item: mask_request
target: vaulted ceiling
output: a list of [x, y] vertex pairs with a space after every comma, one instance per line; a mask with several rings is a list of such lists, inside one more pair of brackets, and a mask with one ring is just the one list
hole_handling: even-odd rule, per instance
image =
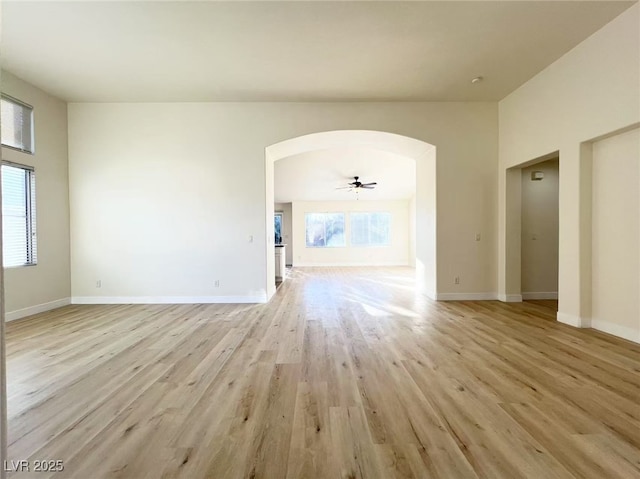
[[[415, 160], [373, 148], [361, 147], [347, 147], [313, 151], [292, 156], [275, 162], [274, 173], [274, 197], [276, 202], [309, 201], [395, 200], [407, 200], [414, 196], [416, 188]], [[339, 189], [354, 181], [353, 176], [359, 176], [362, 183], [377, 182], [375, 189], [360, 191], [356, 197], [356, 192], [345, 189]]]
[[[433, 101], [493, 101], [501, 99], [630, 6], [633, 2], [601, 1], [425, 1], [355, 2], [203, 1], [55, 2], [4, 1], [2, 8], [2, 67], [31, 83], [69, 101], [362, 101], [366, 100]], [[483, 75], [484, 81], [471, 85], [471, 78]]]
[[[127, 102], [230, 101], [491, 101], [500, 100], [634, 3], [627, 1], [292, 1], [201, 1], [82, 1], [60, 2], [4, 1], [2, 7], [2, 68], [67, 101]], [[276, 202], [356, 199], [354, 193], [338, 189], [358, 174], [363, 182], [378, 181], [377, 189], [361, 193], [361, 199], [409, 199], [415, 192], [415, 161], [368, 147], [316, 151], [280, 160], [275, 165]], [[482, 75], [483, 81], [473, 84], [470, 79]]]

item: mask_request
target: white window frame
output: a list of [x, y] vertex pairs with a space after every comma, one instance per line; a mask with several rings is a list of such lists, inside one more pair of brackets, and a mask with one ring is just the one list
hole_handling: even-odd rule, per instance
[[24, 148], [17, 147], [13, 145], [6, 144], [2, 142], [2, 147], [7, 148], [24, 153], [32, 155], [35, 154], [35, 142], [34, 119], [34, 107], [9, 95], [2, 93], [0, 96], [0, 101], [6, 101], [20, 106], [28, 111], [30, 134], [30, 144], [25, 146]]
[[[347, 219], [348, 215], [344, 212], [340, 211], [332, 212], [333, 211], [317, 212], [312, 212], [305, 212], [305, 248], [322, 249], [328, 249], [343, 248], [347, 247]], [[330, 245], [325, 241], [325, 245], [309, 245], [308, 242], [307, 219], [308, 215], [342, 215], [343, 219], [343, 227], [344, 225], [343, 234], [343, 243], [336, 245]], [[324, 228], [324, 236], [326, 239], [326, 221], [325, 219]]]
[[[350, 227], [349, 242], [351, 247], [358, 248], [385, 248], [391, 246], [392, 226], [393, 215], [388, 211], [351, 211], [349, 214], [349, 223]], [[371, 232], [370, 223], [372, 214], [385, 214], [388, 218], [389, 232], [385, 243], [371, 244]], [[353, 238], [354, 240], [353, 216], [356, 215], [367, 215], [367, 231], [369, 242], [367, 243], [354, 243]]]
[[280, 239], [281, 239], [279, 243], [282, 243], [283, 232], [284, 226], [284, 212], [282, 211], [275, 211], [274, 214], [274, 238], [275, 244], [278, 244], [277, 237], [276, 239], [275, 232], [275, 221], [276, 217], [280, 217], [280, 229], [281, 227], [280, 235]]
[[[25, 210], [26, 232], [25, 241], [26, 253], [25, 262], [7, 265], [2, 264], [4, 268], [11, 268], [37, 265], [37, 239], [36, 216], [36, 204], [35, 169], [30, 166], [6, 161], [2, 161], [0, 165], [1, 167], [5, 166], [20, 169], [25, 171]], [[3, 255], [3, 262], [7, 259], [6, 255]], [[3, 237], [3, 248], [6, 242]], [[4, 206], [0, 201], [0, 207]], [[5, 233], [3, 227], [3, 234]]]

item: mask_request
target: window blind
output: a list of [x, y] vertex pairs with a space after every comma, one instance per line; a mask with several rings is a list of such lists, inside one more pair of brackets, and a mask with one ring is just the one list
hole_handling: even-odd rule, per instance
[[35, 187], [35, 172], [30, 168], [3, 164], [1, 168], [2, 184], [2, 200], [3, 254], [3, 267], [12, 267], [36, 264], [37, 260], [36, 229]]
[[33, 153], [33, 108], [30, 106], [10, 97], [3, 95], [0, 101], [0, 117], [1, 141], [3, 146], [7, 146], [28, 153]]
[[353, 212], [350, 214], [351, 224], [351, 244], [354, 246], [386, 246], [390, 244], [390, 237], [391, 217], [390, 213], [382, 212]]

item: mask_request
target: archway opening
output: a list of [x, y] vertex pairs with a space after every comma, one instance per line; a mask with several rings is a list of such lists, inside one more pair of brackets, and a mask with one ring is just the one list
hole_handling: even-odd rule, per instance
[[267, 299], [272, 297], [276, 289], [275, 241], [274, 226], [274, 176], [275, 162], [286, 158], [301, 157], [310, 152], [341, 148], [370, 148], [415, 160], [415, 200], [410, 211], [415, 219], [415, 252], [411, 256], [415, 257], [416, 281], [419, 290], [431, 298], [435, 298], [437, 293], [436, 268], [436, 149], [434, 145], [404, 136], [386, 132], [366, 130], [337, 130], [310, 134], [290, 139], [268, 146], [265, 150], [265, 216], [266, 238], [265, 252], [266, 264], [265, 279]]

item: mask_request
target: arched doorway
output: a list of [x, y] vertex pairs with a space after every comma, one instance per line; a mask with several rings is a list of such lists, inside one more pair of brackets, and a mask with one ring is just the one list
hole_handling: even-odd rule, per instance
[[265, 205], [266, 245], [265, 249], [266, 267], [266, 284], [267, 300], [271, 298], [275, 292], [274, 228], [273, 224], [274, 208], [274, 165], [276, 161], [310, 151], [343, 147], [347, 148], [360, 147], [374, 148], [414, 159], [416, 163], [415, 233], [416, 239], [416, 277], [419, 290], [434, 299], [437, 293], [436, 264], [436, 147], [428, 143], [404, 136], [386, 132], [367, 130], [338, 130], [315, 133], [292, 138], [269, 146], [265, 149]]

